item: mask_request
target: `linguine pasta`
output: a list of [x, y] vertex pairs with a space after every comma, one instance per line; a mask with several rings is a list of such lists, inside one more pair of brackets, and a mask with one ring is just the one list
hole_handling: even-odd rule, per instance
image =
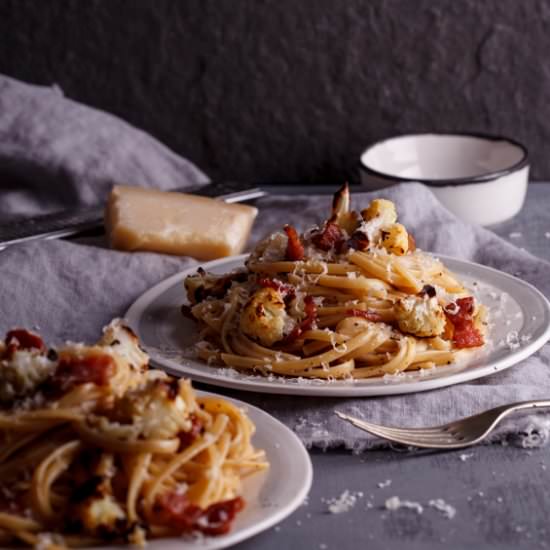
[[185, 279], [185, 284], [189, 305], [182, 308], [183, 313], [198, 322], [200, 340], [196, 346], [199, 356], [210, 364], [222, 365], [244, 371], [287, 376], [326, 379], [362, 379], [450, 364], [472, 349], [483, 346], [487, 323], [485, 308], [439, 260], [417, 249], [414, 239], [399, 222], [393, 202], [382, 199], [373, 200], [361, 213], [350, 210], [349, 188], [345, 185], [335, 196], [330, 217], [321, 225], [312, 228], [300, 235], [289, 225], [260, 242], [247, 260], [244, 268], [225, 275], [208, 274], [202, 269]]
[[214, 535], [226, 533], [243, 505], [241, 482], [243, 477], [268, 467], [263, 452], [252, 447], [253, 424], [242, 410], [222, 398], [196, 395], [189, 381], [175, 379], [160, 371], [148, 369], [148, 356], [140, 349], [136, 336], [117, 320], [105, 329], [102, 339], [94, 346], [72, 344], [58, 350], [47, 349], [39, 336], [22, 329], [11, 331], [0, 347], [0, 538], [3, 545], [25, 544], [45, 548], [94, 545], [106, 542], [127, 542], [143, 545], [146, 539], [196, 533]]

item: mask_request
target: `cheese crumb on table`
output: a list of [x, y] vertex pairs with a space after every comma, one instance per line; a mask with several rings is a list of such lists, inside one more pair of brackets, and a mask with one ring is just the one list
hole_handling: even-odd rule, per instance
[[[448, 504], [442, 499], [433, 499], [428, 502], [428, 505], [442, 513], [445, 517], [449, 519], [453, 519], [456, 514], [456, 510], [452, 505]], [[479, 494], [482, 496], [482, 493]]]
[[419, 514], [423, 514], [423, 507], [420, 503], [412, 501], [405, 500], [401, 500], [398, 496], [394, 496], [389, 498], [385, 502], [385, 507], [387, 510], [394, 511], [403, 508], [412, 510]]
[[254, 207], [241, 204], [228, 204], [219, 200], [182, 193], [162, 191], [119, 185], [114, 187], [109, 197], [105, 213], [105, 225], [110, 244], [113, 248], [129, 251], [147, 251], [191, 256], [199, 260], [209, 260], [238, 254], [243, 251], [258, 211]]
[[328, 507], [328, 511], [332, 514], [338, 514], [343, 513], [348, 511], [356, 505], [357, 499], [363, 496], [363, 492], [358, 492], [354, 493], [349, 491], [350, 490], [345, 490], [339, 497], [327, 500]]

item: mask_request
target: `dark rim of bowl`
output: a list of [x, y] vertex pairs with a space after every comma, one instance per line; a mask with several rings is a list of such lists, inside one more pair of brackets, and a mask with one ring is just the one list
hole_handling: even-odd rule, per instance
[[[510, 138], [497, 135], [481, 133], [451, 132], [426, 132], [415, 134], [403, 134], [397, 135], [375, 142], [362, 152], [360, 160], [360, 169], [371, 175], [390, 181], [405, 182], [416, 182], [431, 186], [438, 187], [444, 185], [452, 186], [470, 184], [477, 184], [495, 180], [503, 176], [518, 171], [528, 165], [529, 156], [527, 148], [522, 144]], [[492, 141], [505, 141], [519, 147], [523, 153], [523, 157], [518, 162], [507, 168], [500, 170], [489, 172], [475, 176], [462, 178], [450, 178], [434, 179], [401, 177], [378, 171], [365, 165], [362, 159], [366, 152], [383, 143], [397, 138], [419, 136], [429, 136], [427, 135], [440, 136], [459, 136], [480, 138]]]

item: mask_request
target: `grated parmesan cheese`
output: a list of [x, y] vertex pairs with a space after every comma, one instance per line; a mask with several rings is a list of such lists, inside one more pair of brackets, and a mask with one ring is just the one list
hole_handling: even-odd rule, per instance
[[398, 496], [394, 496], [389, 498], [385, 501], [385, 508], [390, 511], [396, 511], [399, 509], [403, 508], [412, 510], [419, 514], [423, 514], [423, 507], [420, 503], [412, 501], [405, 500], [401, 500]]
[[341, 495], [335, 498], [327, 500], [328, 510], [331, 514], [338, 514], [347, 512], [354, 507], [358, 499], [364, 496], [362, 492], [350, 492], [349, 490], [345, 490]]
[[437, 510], [443, 514], [447, 519], [453, 519], [456, 514], [456, 510], [452, 505], [448, 504], [442, 499], [433, 499], [428, 502], [429, 506]]

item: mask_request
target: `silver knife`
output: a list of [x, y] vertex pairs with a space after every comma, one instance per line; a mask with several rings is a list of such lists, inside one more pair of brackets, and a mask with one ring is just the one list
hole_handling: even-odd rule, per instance
[[[57, 212], [0, 225], [0, 249], [15, 244], [40, 239], [54, 239], [73, 236], [94, 230], [103, 230], [104, 205], [101, 206], [84, 208]], [[247, 184], [236, 182], [215, 182], [198, 187], [172, 190], [177, 192], [190, 193], [219, 199], [229, 203], [247, 201], [267, 195], [267, 191], [258, 187], [251, 187]]]

